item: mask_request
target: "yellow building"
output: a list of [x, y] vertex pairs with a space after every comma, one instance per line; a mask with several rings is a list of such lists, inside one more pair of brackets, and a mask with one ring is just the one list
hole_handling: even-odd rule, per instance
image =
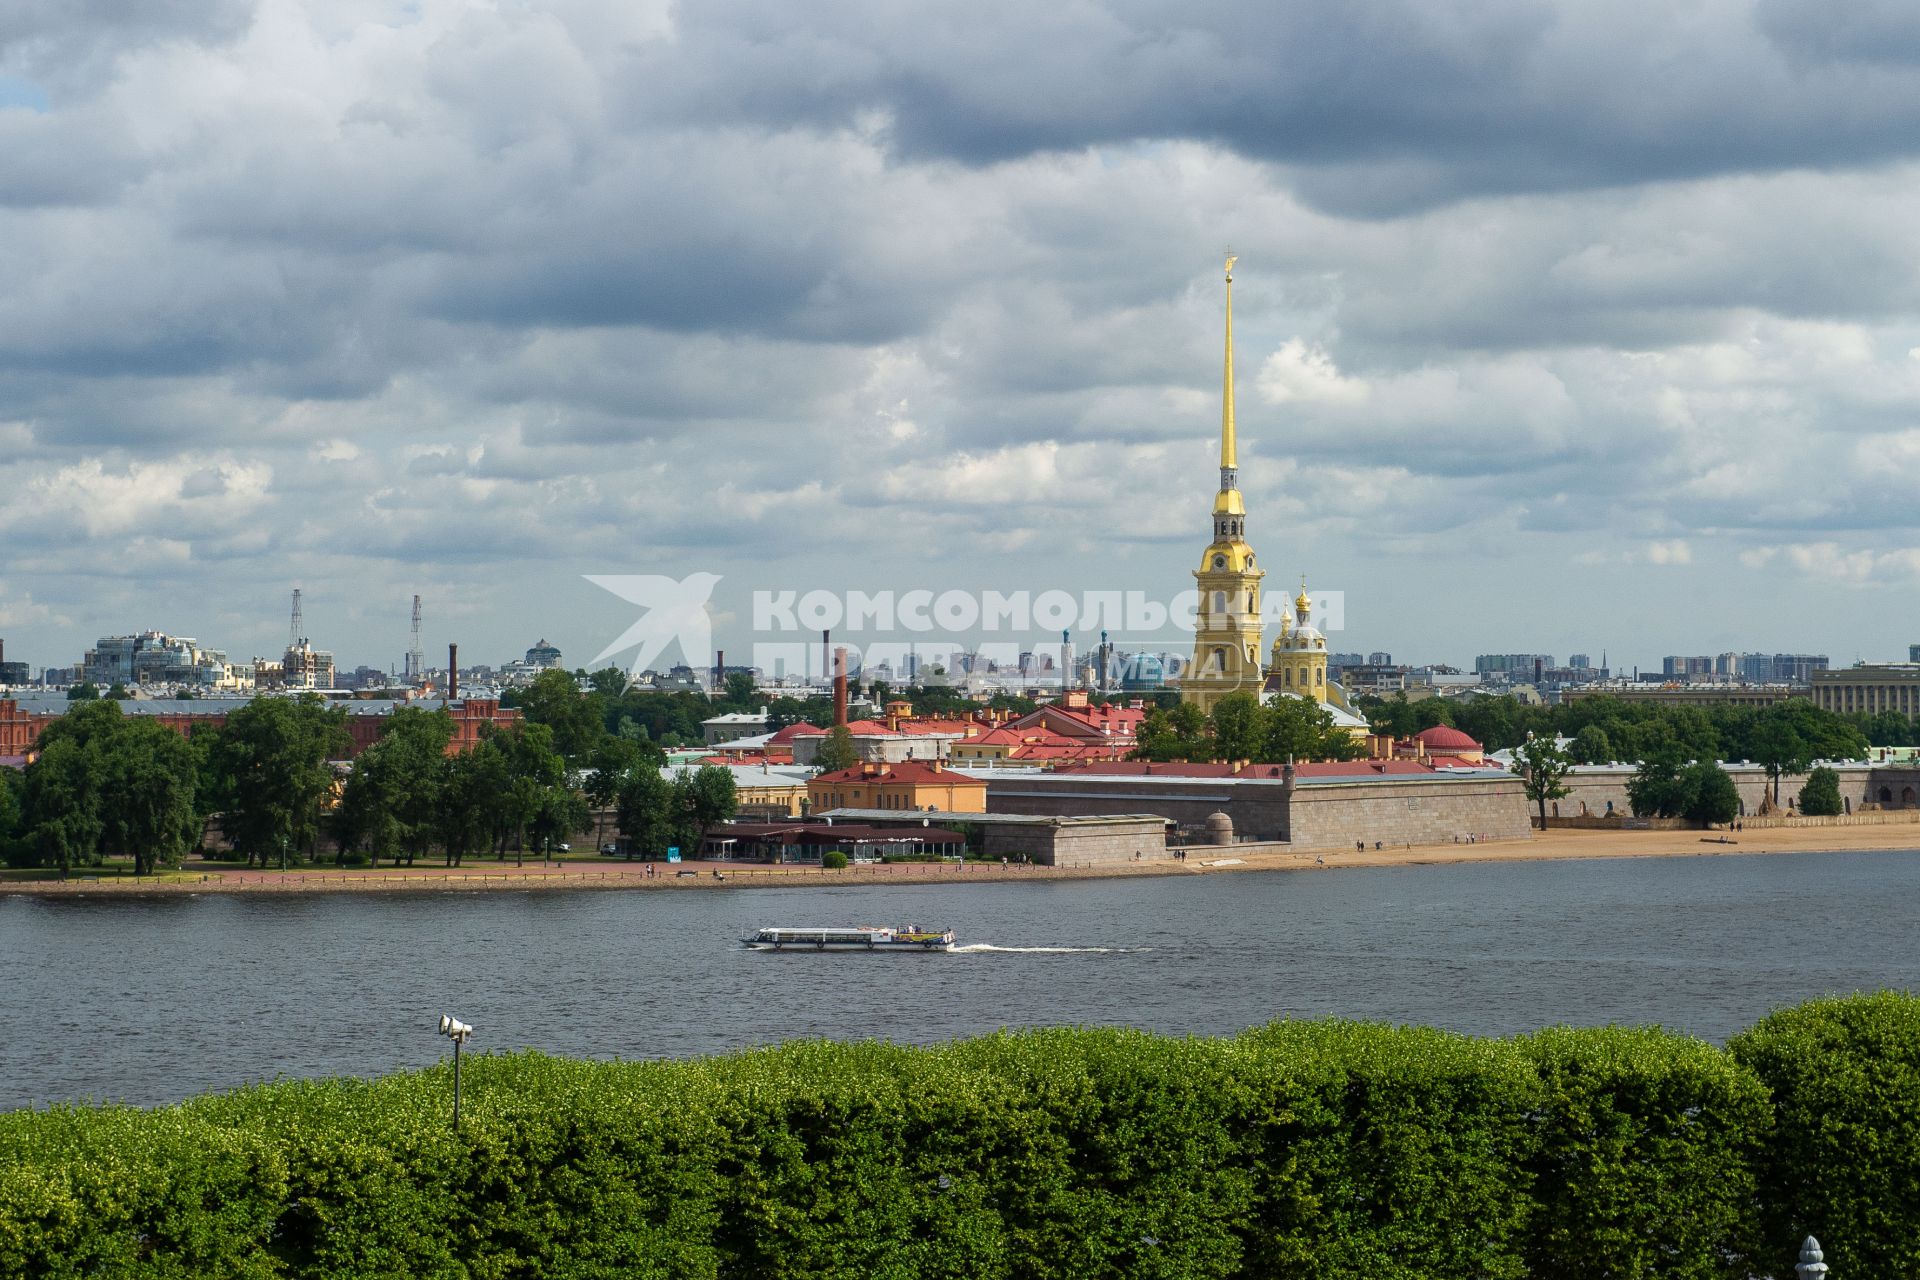
[[1324, 635], [1311, 625], [1311, 602], [1303, 581], [1300, 594], [1294, 601], [1295, 621], [1290, 627], [1282, 614], [1281, 635], [1274, 642], [1266, 688], [1271, 691], [1301, 694], [1319, 702], [1335, 701], [1329, 696], [1332, 689], [1328, 679], [1328, 654]]
[[1254, 553], [1245, 540], [1245, 504], [1237, 484], [1231, 296], [1233, 257], [1226, 261], [1226, 308], [1220, 484], [1212, 512], [1213, 539], [1194, 573], [1199, 595], [1193, 660], [1180, 684], [1181, 699], [1207, 713], [1226, 695], [1241, 691], [1259, 696], [1263, 684], [1260, 582], [1265, 573], [1257, 567]]
[[820, 774], [808, 781], [810, 812], [817, 813], [844, 808], [985, 813], [986, 809], [986, 781], [945, 768], [941, 763], [906, 762], [866, 763], [844, 770]]

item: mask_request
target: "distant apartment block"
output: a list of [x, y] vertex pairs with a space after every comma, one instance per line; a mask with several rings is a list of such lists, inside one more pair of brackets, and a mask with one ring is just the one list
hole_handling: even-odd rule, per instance
[[1516, 653], [1512, 654], [1486, 654], [1476, 656], [1474, 670], [1483, 680], [1523, 682], [1532, 681], [1556, 666], [1553, 657], [1547, 654]]
[[1715, 656], [1670, 656], [1663, 658], [1660, 680], [1740, 682], [1755, 684], [1786, 683], [1806, 685], [1814, 671], [1827, 669], [1829, 662], [1827, 655], [1817, 654], [1728, 652]]
[[[113, 685], [191, 685], [209, 688], [238, 688], [243, 682], [235, 667], [221, 650], [202, 649], [193, 637], [174, 637], [153, 629], [134, 635], [101, 637], [84, 656], [80, 665], [80, 679], [105, 687]], [[251, 685], [251, 668], [239, 663], [245, 674], [244, 684]]]

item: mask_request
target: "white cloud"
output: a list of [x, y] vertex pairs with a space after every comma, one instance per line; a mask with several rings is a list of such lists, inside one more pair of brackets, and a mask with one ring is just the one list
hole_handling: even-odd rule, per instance
[[1256, 386], [1269, 403], [1282, 404], [1296, 400], [1347, 405], [1364, 403], [1370, 390], [1366, 381], [1342, 375], [1325, 349], [1317, 344], [1311, 346], [1297, 337], [1286, 341], [1261, 364]]

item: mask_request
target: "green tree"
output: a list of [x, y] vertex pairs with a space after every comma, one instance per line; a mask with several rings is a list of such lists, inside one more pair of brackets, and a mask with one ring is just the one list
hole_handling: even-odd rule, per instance
[[588, 679], [595, 692], [601, 695], [603, 699], [617, 699], [626, 692], [629, 682], [627, 673], [616, 667], [608, 666], [591, 673]]
[[567, 785], [543, 790], [528, 830], [543, 857], [556, 851], [571, 835], [588, 830], [592, 822], [586, 799], [581, 793]]
[[1569, 753], [1576, 763], [1588, 765], [1610, 763], [1616, 758], [1612, 742], [1604, 728], [1597, 724], [1588, 724], [1577, 731], [1572, 738]]
[[68, 688], [66, 696], [69, 702], [89, 701], [99, 699], [100, 692], [97, 686], [90, 682], [83, 681]]
[[[1528, 720], [1527, 710], [1515, 698], [1486, 696], [1460, 700], [1453, 708], [1453, 726], [1482, 743], [1488, 752], [1518, 747], [1523, 740]], [[1415, 705], [1424, 706], [1429, 699]]]
[[0, 767], [0, 861], [9, 866], [31, 866], [34, 859], [32, 846], [25, 838], [25, 774], [19, 770]]
[[335, 818], [342, 849], [365, 848], [375, 866], [383, 849], [398, 863], [403, 857], [409, 866], [431, 843], [437, 831], [439, 789], [444, 780], [443, 762], [455, 728], [446, 710], [408, 707], [395, 710], [382, 735], [359, 756], [345, 785]]
[[1455, 718], [1453, 706], [1447, 700], [1437, 697], [1429, 697], [1412, 704], [1413, 732], [1419, 732], [1429, 728], [1454, 725]]
[[249, 864], [290, 859], [317, 842], [323, 811], [336, 780], [328, 761], [344, 756], [350, 747], [343, 709], [330, 708], [315, 695], [299, 699], [257, 698], [232, 711], [211, 748], [219, 788], [229, 799], [224, 826], [228, 838]]
[[677, 823], [672, 785], [657, 768], [641, 765], [631, 770], [623, 782], [618, 795], [616, 813], [617, 828], [627, 842], [627, 856], [630, 861], [636, 854], [649, 858], [659, 857], [673, 842]]
[[1548, 802], [1569, 795], [1565, 780], [1573, 766], [1573, 759], [1558, 744], [1557, 738], [1549, 734], [1535, 734], [1529, 736], [1515, 751], [1515, 761], [1523, 771], [1525, 795], [1538, 807], [1540, 830], [1546, 830]]
[[1691, 802], [1682, 759], [1676, 754], [1664, 752], [1644, 760], [1626, 786], [1632, 813], [1637, 817], [1678, 817], [1686, 811]]
[[545, 726], [551, 730], [553, 746], [570, 764], [584, 764], [606, 731], [601, 694], [585, 694], [579, 690], [575, 677], [565, 671], [554, 669], [541, 672], [520, 695], [519, 707], [527, 723]]
[[1680, 780], [1684, 801], [1680, 815], [1702, 825], [1731, 822], [1740, 812], [1741, 804], [1736, 785], [1730, 775], [1716, 761], [1704, 760], [1687, 765], [1681, 772]]
[[1181, 703], [1169, 708], [1155, 708], [1148, 711], [1136, 733], [1136, 745], [1129, 758], [1161, 762], [1172, 761], [1201, 761], [1213, 758], [1207, 718], [1194, 704]]
[[831, 772], [851, 768], [860, 762], [849, 728], [844, 725], [834, 725], [828, 732], [820, 746], [814, 762], [822, 772]]
[[756, 710], [760, 704], [757, 688], [757, 683], [751, 674], [744, 672], [735, 672], [725, 676], [721, 701], [727, 709], [742, 711]]
[[434, 825], [447, 867], [463, 866], [465, 857], [489, 846], [498, 828], [498, 798], [507, 787], [503, 753], [474, 748], [444, 759], [439, 768], [440, 777], [434, 809]]
[[124, 720], [113, 733], [96, 740], [88, 749], [96, 755], [102, 843], [132, 855], [136, 877], [150, 873], [158, 865], [175, 865], [196, 840], [200, 823], [194, 805], [196, 774], [194, 750], [175, 730], [149, 719], [135, 717]]
[[1377, 695], [1362, 695], [1356, 700], [1373, 733], [1398, 738], [1408, 737], [1419, 729], [1415, 714], [1414, 704], [1408, 700], [1404, 691], [1396, 691], [1391, 699], [1382, 698]]
[[1798, 796], [1798, 811], [1807, 816], [1836, 816], [1844, 813], [1845, 807], [1840, 791], [1839, 776], [1835, 770], [1824, 765], [1812, 768]]
[[[621, 786], [630, 771], [643, 763], [656, 769], [666, 766], [665, 753], [650, 743], [640, 742], [614, 735], [602, 738], [588, 764], [584, 780], [585, 799], [597, 814], [604, 814], [616, 804]], [[595, 826], [594, 837], [596, 846], [604, 841], [603, 826]]]
[[571, 794], [566, 761], [555, 748], [555, 733], [544, 723], [528, 723], [488, 734], [474, 752], [499, 754], [507, 784], [494, 800], [498, 823], [513, 834], [517, 865], [523, 865], [527, 831], [538, 821], [563, 822], [579, 816], [579, 826], [585, 826], [585, 805], [571, 806], [561, 793]]
[[99, 800], [100, 781], [97, 758], [84, 741], [74, 736], [55, 737], [25, 773], [25, 808], [29, 842], [41, 865], [59, 867], [63, 878], [72, 866], [97, 864], [104, 829]]
[[1859, 729], [1844, 718], [1816, 707], [1808, 700], [1796, 698], [1777, 703], [1762, 710], [1753, 722], [1745, 756], [1768, 769], [1772, 803], [1779, 805], [1779, 779], [1784, 775], [1804, 773], [1815, 760], [1843, 760], [1860, 758], [1868, 747]]
[[686, 843], [695, 847], [711, 828], [732, 819], [738, 810], [737, 790], [732, 770], [719, 766], [703, 766], [696, 770], [681, 770], [674, 782], [676, 807], [683, 815], [691, 838]]
[[1210, 713], [1212, 743], [1210, 752], [1211, 758], [1232, 761], [1253, 761], [1263, 759], [1267, 748], [1267, 710], [1252, 693], [1233, 693], [1220, 698]]
[[132, 699], [132, 694], [122, 682], [115, 681], [103, 696], [108, 699], [119, 701], [127, 701]]
[[1266, 762], [1281, 762], [1291, 759], [1299, 762], [1352, 760], [1364, 756], [1364, 747], [1351, 733], [1337, 725], [1330, 711], [1322, 705], [1302, 697], [1277, 694], [1265, 708], [1265, 739], [1255, 758]]
[[36, 743], [40, 755], [25, 774], [25, 840], [40, 864], [59, 868], [64, 876], [73, 866], [98, 864], [106, 831], [103, 761], [107, 742], [118, 733], [124, 720], [117, 701], [85, 699], [41, 732]]

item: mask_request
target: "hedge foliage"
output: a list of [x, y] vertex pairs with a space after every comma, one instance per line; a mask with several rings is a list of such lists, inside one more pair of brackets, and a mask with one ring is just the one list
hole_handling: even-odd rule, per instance
[[12, 1277], [1050, 1277], [1589, 1278], [1789, 1276], [1801, 1234], [1819, 1234], [1839, 1280], [1920, 1273], [1920, 998], [1884, 995], [1817, 1002], [1771, 1016], [1724, 1051], [1655, 1029], [1551, 1030], [1509, 1041], [1345, 1022], [1282, 1022], [1222, 1040], [1085, 1029], [1006, 1033], [929, 1049], [811, 1041], [694, 1062], [588, 1063], [525, 1053], [469, 1057], [459, 1133], [449, 1129], [449, 1068], [364, 1081], [281, 1082], [155, 1110], [67, 1107], [0, 1115], [0, 1275]]
[[1770, 1208], [1770, 1255], [1783, 1255], [1808, 1233], [1818, 1237], [1834, 1278], [1920, 1276], [1920, 999], [1908, 994], [1886, 994], [1819, 1000], [1775, 1013], [1729, 1043], [1730, 1056], [1756, 1074], [1771, 1091], [1775, 1112], [1775, 1130], [1761, 1170], [1763, 1193]]

